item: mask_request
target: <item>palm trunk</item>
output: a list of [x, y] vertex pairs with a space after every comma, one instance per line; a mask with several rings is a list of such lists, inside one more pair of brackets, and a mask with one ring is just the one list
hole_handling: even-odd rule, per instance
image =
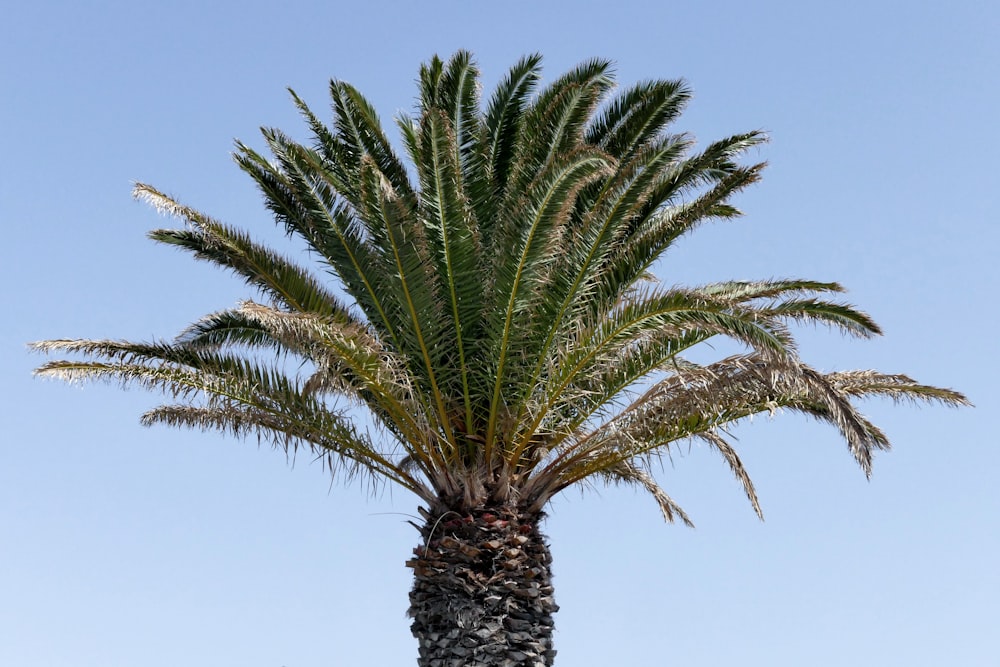
[[416, 556], [406, 564], [414, 570], [414, 585], [410, 595], [411, 630], [419, 642], [418, 667], [550, 667], [554, 660], [552, 615], [558, 608], [552, 596], [549, 548], [537, 527], [541, 515], [524, 515], [512, 509], [491, 508], [463, 516], [457, 512], [425, 513], [426, 525], [421, 529], [423, 544], [414, 550]]

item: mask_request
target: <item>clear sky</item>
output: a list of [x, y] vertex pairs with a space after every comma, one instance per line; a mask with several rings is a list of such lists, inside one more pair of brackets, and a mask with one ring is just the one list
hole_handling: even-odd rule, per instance
[[848, 341], [823, 331], [801, 331], [805, 357], [823, 370], [874, 367], [965, 391], [978, 407], [960, 410], [869, 403], [865, 409], [895, 442], [867, 483], [833, 430], [790, 414], [740, 427], [740, 448], [760, 491], [767, 522], [759, 523], [721, 460], [697, 447], [684, 451], [659, 477], [699, 527], [664, 526], [652, 501], [625, 489], [558, 498], [546, 524], [555, 558], [557, 666], [676, 665], [985, 667], [1000, 664], [1000, 513], [996, 419], [998, 257], [997, 156], [1000, 151], [1000, 5], [992, 1], [746, 2], [325, 2], [65, 1], [9, 2], [0, 25], [0, 223], [4, 304], [0, 337], [0, 664], [21, 667], [297, 667], [414, 664], [416, 648], [405, 617], [410, 573], [403, 565], [419, 536], [405, 521], [415, 510], [415, 499], [399, 492], [372, 497], [359, 485], [330, 484], [317, 465], [213, 434], [139, 427], [137, 416], [159, 397], [102, 386], [73, 387], [31, 379], [27, 341], [56, 337], [170, 337], [195, 318], [248, 295], [237, 280], [143, 238], [164, 220], [129, 197], [132, 180], [146, 181], [262, 238], [279, 238], [250, 183], [228, 158], [235, 137], [261, 147], [257, 126], [272, 125], [306, 136], [284, 89], [289, 85], [320, 110], [330, 77], [348, 80], [367, 94], [386, 120], [412, 106], [419, 63], [467, 47], [477, 55], [488, 89], [521, 54], [541, 51], [549, 79], [591, 55], [615, 59], [620, 81], [685, 77], [697, 95], [678, 127], [706, 140], [762, 127], [774, 138], [759, 154], [771, 163], [763, 182], [737, 201], [748, 215], [735, 223], [706, 227], [679, 245], [658, 271], [667, 284], [779, 276], [841, 281], [887, 331], [877, 342]]

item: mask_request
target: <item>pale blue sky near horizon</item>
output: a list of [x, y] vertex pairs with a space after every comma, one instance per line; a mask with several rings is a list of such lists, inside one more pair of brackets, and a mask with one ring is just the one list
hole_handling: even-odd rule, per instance
[[329, 78], [347, 79], [370, 98], [393, 133], [392, 116], [412, 109], [419, 63], [467, 47], [479, 61], [487, 92], [521, 54], [542, 52], [547, 81], [593, 55], [614, 59], [619, 82], [684, 77], [696, 96], [677, 126], [704, 141], [763, 127], [773, 140], [749, 158], [769, 161], [763, 182], [737, 199], [745, 218], [702, 228], [677, 246], [657, 270], [666, 284], [787, 276], [840, 281], [887, 332], [875, 341], [846, 340], [826, 331], [801, 330], [803, 355], [822, 370], [873, 367], [964, 391], [977, 407], [959, 410], [870, 402], [863, 407], [894, 441], [867, 482], [832, 429], [790, 414], [758, 419], [737, 429], [741, 453], [758, 486], [767, 521], [759, 523], [722, 461], [697, 446], [681, 450], [657, 477], [694, 518], [696, 530], [664, 525], [653, 502], [632, 490], [604, 489], [557, 498], [546, 524], [554, 556], [558, 667], [678, 665], [992, 667], [1000, 664], [1000, 533], [996, 442], [997, 308], [988, 302], [1000, 284], [996, 199], [1000, 137], [1000, 5], [990, 2], [746, 3], [466, 3], [216, 2], [43, 1], [10, 5], [0, 26], [0, 222], [5, 232], [0, 268], [8, 296], [0, 336], [0, 397], [6, 430], [0, 442], [0, 664], [21, 667], [298, 667], [415, 664], [416, 646], [405, 617], [410, 573], [403, 565], [419, 536], [405, 520], [416, 512], [416, 499], [397, 491], [370, 496], [361, 484], [331, 484], [316, 464], [218, 435], [139, 426], [138, 415], [161, 397], [97, 385], [74, 387], [32, 379], [27, 341], [58, 337], [158, 338], [172, 336], [194, 319], [249, 295], [237, 279], [145, 239], [147, 229], [172, 224], [129, 197], [132, 181], [148, 182], [221, 219], [283, 244], [251, 184], [229, 159], [234, 137], [260, 147], [259, 125], [306, 137], [285, 87], [324, 111]]

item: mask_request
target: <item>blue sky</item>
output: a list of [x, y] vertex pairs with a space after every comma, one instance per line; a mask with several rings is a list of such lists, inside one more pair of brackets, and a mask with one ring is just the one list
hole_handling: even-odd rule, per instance
[[965, 391], [978, 407], [962, 410], [869, 404], [864, 407], [895, 443], [867, 482], [831, 429], [788, 414], [739, 428], [740, 449], [761, 494], [767, 522], [759, 523], [721, 461], [694, 446], [659, 475], [699, 528], [664, 527], [652, 502], [628, 490], [612, 489], [557, 499], [546, 525], [555, 558], [558, 665], [852, 665], [995, 666], [1000, 599], [996, 415], [996, 307], [989, 301], [998, 281], [996, 210], [1000, 51], [1000, 6], [988, 1], [927, 2], [487, 3], [192, 2], [41, 2], [10, 6], [0, 27], [2, 269], [8, 296], [0, 336], [0, 395], [5, 427], [0, 450], [0, 664], [24, 667], [413, 665], [416, 648], [405, 617], [410, 574], [403, 565], [418, 536], [405, 521], [416, 501], [400, 492], [370, 496], [358, 485], [331, 484], [317, 465], [216, 435], [139, 427], [137, 416], [159, 397], [104, 386], [71, 387], [33, 379], [25, 342], [52, 337], [167, 338], [206, 312], [231, 305], [246, 294], [239, 281], [144, 239], [145, 231], [166, 222], [128, 196], [133, 180], [146, 181], [217, 217], [282, 243], [250, 183], [229, 160], [234, 137], [260, 147], [256, 128], [265, 124], [305, 136], [284, 88], [290, 86], [321, 110], [330, 77], [348, 80], [367, 94], [387, 121], [411, 107], [419, 63], [466, 47], [476, 53], [488, 89], [520, 55], [541, 51], [549, 78], [592, 55], [615, 59], [620, 82], [684, 76], [697, 95], [678, 127], [706, 140], [763, 127], [773, 139], [759, 154], [771, 163], [763, 182], [739, 198], [743, 220], [704, 228], [677, 247], [658, 271], [667, 284], [785, 276], [840, 281], [887, 332], [879, 341], [847, 341], [823, 331], [801, 331], [803, 354], [822, 370], [874, 367]]

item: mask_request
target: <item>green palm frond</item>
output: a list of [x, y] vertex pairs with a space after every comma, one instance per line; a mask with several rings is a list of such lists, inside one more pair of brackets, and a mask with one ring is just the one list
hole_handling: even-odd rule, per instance
[[470, 53], [466, 51], [459, 51], [449, 61], [446, 66], [437, 58], [432, 59], [431, 63], [421, 69], [422, 99], [424, 118], [433, 117], [430, 110], [435, 109], [443, 113], [454, 138], [452, 151], [463, 175], [466, 176], [480, 168], [472, 163], [481, 162], [482, 154], [481, 146], [482, 124], [479, 109], [479, 71]]
[[784, 301], [758, 310], [760, 317], [787, 320], [793, 320], [804, 323], [823, 324], [836, 328], [845, 333], [866, 338], [881, 334], [881, 329], [868, 315], [847, 304], [831, 302], [814, 298]]
[[840, 293], [844, 291], [843, 287], [837, 283], [790, 279], [784, 280], [738, 281], [729, 281], [709, 284], [698, 288], [700, 292], [718, 299], [724, 299], [740, 303], [744, 303], [759, 299], [808, 295], [827, 292]]
[[[429, 263], [433, 265], [437, 276], [438, 289], [447, 305], [442, 319], [451, 319], [448, 341], [453, 342], [457, 356], [452, 365], [458, 368], [461, 381], [448, 388], [449, 392], [462, 398], [465, 433], [473, 433], [476, 428], [470, 384], [468, 358], [472, 348], [466, 340], [476, 339], [483, 300], [483, 285], [480, 278], [484, 269], [479, 242], [478, 227], [462, 188], [462, 151], [454, 122], [463, 123], [461, 113], [454, 121], [435, 108], [425, 113], [420, 132], [420, 149], [421, 213], [430, 248]], [[464, 133], [475, 136], [468, 127]]]
[[238, 309], [227, 309], [206, 315], [185, 328], [175, 339], [176, 344], [194, 347], [218, 348], [228, 346], [244, 346], [248, 348], [273, 348], [279, 352], [283, 351], [279, 342], [272, 337], [267, 329]]
[[360, 169], [360, 160], [362, 156], [370, 156], [397, 192], [411, 205], [415, 205], [415, 196], [404, 165], [397, 156], [383, 130], [377, 113], [372, 105], [359, 91], [349, 84], [333, 80], [330, 85], [330, 92], [335, 113], [335, 125], [342, 143], [356, 160], [355, 169]]
[[181, 247], [194, 253], [196, 258], [209, 261], [231, 270], [245, 280], [247, 284], [257, 288], [291, 310], [314, 313], [347, 321], [353, 320], [348, 308], [310, 273], [301, 267], [271, 250], [252, 241], [248, 235], [211, 219], [196, 211], [180, 204], [148, 185], [136, 184], [133, 195], [150, 203], [160, 210], [182, 218], [190, 224], [189, 230], [161, 229], [150, 232], [149, 237], [158, 242]]
[[623, 161], [628, 160], [637, 149], [657, 139], [668, 125], [678, 117], [690, 99], [691, 93], [683, 80], [641, 82], [635, 85], [612, 100], [600, 114], [594, 118], [587, 130], [586, 141], [597, 146], [613, 155], [622, 156]]
[[362, 207], [360, 170], [353, 176], [356, 201], [353, 206], [343, 201], [344, 192], [340, 191], [330, 171], [323, 169], [323, 162], [298, 144], [280, 138], [276, 132], [268, 131], [264, 135], [270, 139], [271, 148], [279, 158], [279, 165], [273, 165], [252, 150], [240, 145], [235, 161], [257, 182], [268, 207], [288, 232], [304, 239], [332, 271], [372, 325], [397, 342], [402, 334], [390, 313], [399, 308], [396, 292], [391, 286], [392, 276], [379, 268], [378, 249], [371, 246], [358, 215], [358, 208]]
[[483, 140], [484, 151], [487, 161], [487, 172], [495, 187], [495, 195], [505, 192], [511, 168], [525, 125], [524, 116], [529, 104], [529, 97], [534, 91], [540, 79], [541, 71], [540, 67], [541, 55], [535, 54], [523, 58], [513, 66], [496, 90], [484, 115]]
[[[645, 274], [676, 240], [700, 224], [712, 219], [723, 219], [737, 217], [741, 213], [727, 203], [728, 199], [759, 180], [764, 163], [749, 167], [736, 169], [722, 177], [714, 187], [690, 201], [675, 204], [663, 203], [661, 208], [656, 208], [635, 217], [637, 222], [625, 231], [614, 252], [605, 262], [594, 282], [595, 288], [607, 295], [605, 299], [618, 297]], [[675, 183], [670, 183], [663, 190], [674, 190]], [[654, 199], [671, 199], [658, 194]], [[689, 180], [701, 180], [690, 176]]]
[[[354, 187], [357, 171], [356, 153], [316, 116], [308, 106], [293, 90], [288, 89], [292, 99], [313, 135], [312, 151], [322, 158], [324, 180], [333, 183], [333, 188], [349, 201], [356, 202], [358, 194]], [[272, 136], [274, 141], [287, 145], [294, 143], [277, 129], [269, 129], [264, 131], [265, 136]], [[238, 149], [256, 155], [251, 149], [238, 142]]]

